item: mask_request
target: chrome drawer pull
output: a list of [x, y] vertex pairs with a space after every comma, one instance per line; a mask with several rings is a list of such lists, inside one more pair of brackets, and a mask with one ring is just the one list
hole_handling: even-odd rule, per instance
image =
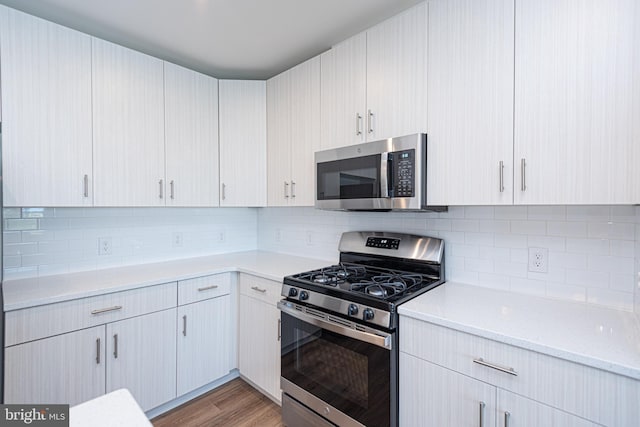
[[120, 310], [124, 307], [121, 306], [115, 306], [107, 308], [92, 310], [90, 314], [95, 315], [108, 312]]
[[204, 291], [218, 288], [218, 285], [210, 285], [212, 286], [203, 287], [196, 289], [200, 292]]
[[256, 286], [252, 286], [254, 287], [251, 287], [251, 289], [261, 293], [265, 293], [266, 291], [266, 289], [262, 289]]
[[479, 359], [474, 359], [473, 362], [478, 364], [484, 366], [503, 372], [517, 377], [518, 373], [512, 368], [508, 368], [497, 365], [484, 361], [483, 358], [477, 358]]

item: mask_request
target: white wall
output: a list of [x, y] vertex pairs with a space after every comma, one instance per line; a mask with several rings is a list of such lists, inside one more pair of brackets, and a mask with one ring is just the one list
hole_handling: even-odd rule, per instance
[[[39, 276], [85, 270], [91, 270], [124, 265], [227, 252], [256, 249], [257, 244], [256, 235], [257, 214], [255, 209], [242, 208], [4, 208], [4, 279]], [[102, 237], [111, 237], [113, 246], [112, 255], [98, 255], [98, 239]], [[173, 246], [174, 233], [181, 233], [182, 246]]]
[[[387, 230], [439, 236], [446, 240], [446, 275], [449, 280], [523, 293], [603, 305], [631, 311], [634, 307], [634, 293], [638, 312], [640, 292], [637, 288], [640, 265], [640, 209], [632, 206], [513, 206], [509, 207], [451, 207], [447, 213], [380, 213], [328, 212], [305, 208], [262, 208], [258, 214], [258, 249], [325, 258], [329, 255], [334, 263], [338, 257], [337, 247], [340, 233], [350, 230]], [[533, 273], [528, 271], [528, 247], [540, 247], [549, 249], [549, 273]]]

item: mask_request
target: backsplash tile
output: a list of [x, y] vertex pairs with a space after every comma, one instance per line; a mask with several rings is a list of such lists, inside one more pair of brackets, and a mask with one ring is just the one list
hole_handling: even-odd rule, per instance
[[[506, 206], [474, 207], [451, 207], [447, 213], [395, 213], [339, 212], [321, 211], [310, 208], [262, 208], [258, 210], [258, 248], [262, 249], [328, 259], [335, 263], [338, 257], [337, 245], [342, 232], [353, 230], [386, 230], [431, 235], [446, 239], [446, 274], [448, 280], [522, 293], [602, 305], [640, 313], [640, 207], [630, 206]], [[528, 247], [548, 248], [549, 252], [548, 273], [528, 272]], [[321, 241], [315, 239], [320, 235], [329, 236]]]

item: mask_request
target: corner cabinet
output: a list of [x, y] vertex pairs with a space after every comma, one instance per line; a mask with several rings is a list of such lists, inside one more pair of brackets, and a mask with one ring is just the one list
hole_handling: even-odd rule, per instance
[[319, 149], [320, 141], [320, 57], [315, 57], [274, 77], [267, 81], [267, 159], [268, 185], [267, 198], [269, 206], [313, 206], [315, 200], [314, 181], [314, 152]]
[[87, 35], [0, 5], [0, 58], [2, 81], [2, 161], [4, 206], [91, 206], [93, 202], [92, 123], [91, 38]]
[[380, 24], [337, 45], [321, 55], [321, 148], [326, 149], [427, 131], [427, 3], [422, 3], [385, 21]]
[[266, 121], [266, 82], [259, 81], [219, 80], [219, 132], [220, 154], [220, 206], [229, 207], [255, 207], [266, 206], [266, 140], [267, 136]]
[[219, 80], [164, 61], [164, 107], [166, 172], [165, 174], [166, 206], [191, 206], [214, 207], [219, 205], [219, 191], [218, 187], [219, 171], [218, 148], [218, 81]]
[[281, 370], [280, 359], [280, 313], [276, 305], [280, 299], [281, 283], [276, 282], [246, 274], [240, 274], [240, 305], [239, 328], [239, 368], [241, 376], [254, 385], [273, 400], [281, 402], [280, 375]]
[[92, 38], [93, 143], [95, 206], [164, 206], [165, 181], [163, 62], [156, 58], [101, 40]]

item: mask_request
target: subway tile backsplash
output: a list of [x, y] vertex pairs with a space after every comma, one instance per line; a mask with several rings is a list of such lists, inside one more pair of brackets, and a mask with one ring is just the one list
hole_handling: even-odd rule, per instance
[[[227, 252], [259, 249], [324, 259], [332, 263], [338, 260], [338, 241], [343, 230], [386, 230], [438, 236], [446, 241], [446, 274], [448, 280], [515, 292], [583, 302], [634, 311], [640, 315], [640, 206], [474, 206], [470, 207], [452, 207], [445, 213], [335, 212], [302, 208], [4, 208], [4, 277], [8, 279], [55, 274]], [[549, 256], [547, 273], [530, 272], [528, 268], [528, 251], [531, 247], [547, 249]], [[111, 238], [111, 254], [98, 255], [98, 241], [102, 238]]]
[[[497, 207], [451, 207], [447, 213], [364, 213], [319, 211], [309, 208], [274, 208], [260, 209], [258, 215], [259, 249], [326, 258], [329, 253], [331, 261], [338, 260], [337, 244], [341, 233], [350, 230], [388, 230], [437, 236], [446, 240], [446, 274], [448, 280], [521, 293], [596, 304], [640, 313], [640, 207], [630, 206], [501, 206]], [[528, 267], [528, 248], [547, 248], [549, 255], [547, 273], [531, 272]]]

